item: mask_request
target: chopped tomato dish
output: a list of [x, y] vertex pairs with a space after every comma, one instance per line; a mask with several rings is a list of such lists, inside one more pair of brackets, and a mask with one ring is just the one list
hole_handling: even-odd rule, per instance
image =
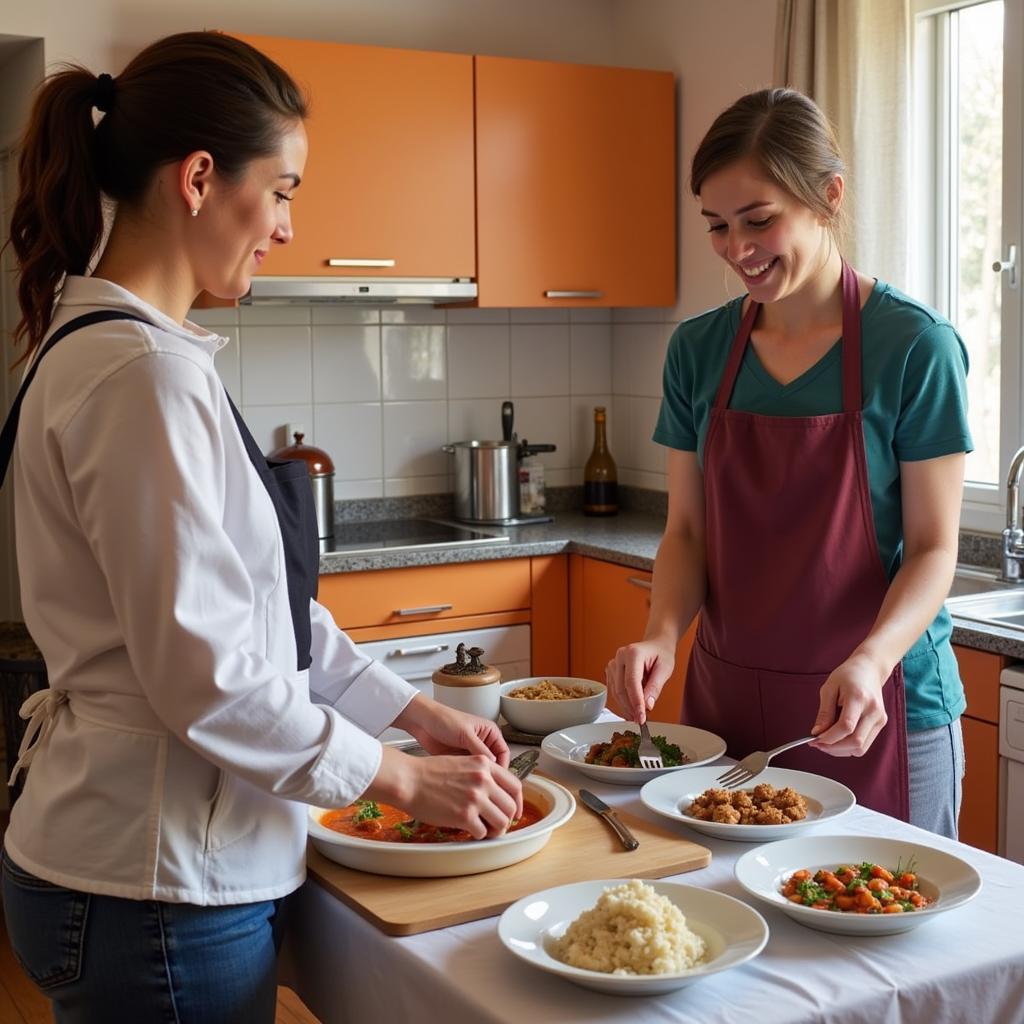
[[912, 912], [924, 909], [931, 902], [919, 891], [917, 875], [911, 870], [912, 864], [891, 870], [868, 861], [857, 865], [841, 865], [834, 871], [823, 869], [813, 874], [805, 869], [794, 872], [780, 891], [791, 902], [817, 909], [839, 912], [870, 914], [884, 914]]
[[[360, 801], [341, 809], [328, 811], [321, 816], [320, 823], [325, 827], [343, 834], [380, 842], [428, 844], [472, 841], [473, 837], [468, 831], [447, 827], [436, 826], [411, 818], [407, 812], [389, 805], [366, 800]], [[535, 804], [524, 800], [522, 816], [511, 823], [507, 831], [516, 831], [540, 820], [544, 815]]]

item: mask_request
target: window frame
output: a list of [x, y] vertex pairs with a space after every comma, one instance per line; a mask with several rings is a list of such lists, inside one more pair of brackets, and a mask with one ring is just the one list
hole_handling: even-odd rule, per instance
[[[951, 33], [949, 19], [941, 16], [983, 3], [988, 0], [962, 0], [952, 3], [936, 3], [932, 0], [911, 0], [914, 123], [920, 127], [915, 136], [912, 160], [915, 195], [912, 223], [928, 229], [912, 235], [910, 291], [947, 316], [950, 311], [953, 282], [949, 271], [955, 259], [956, 234], [950, 230], [956, 206], [956, 185], [950, 141], [956, 135], [952, 119], [956, 108], [955, 79], [944, 72], [955, 55], [955, 33]], [[1004, 0], [1003, 111], [1002, 259], [1012, 244], [1017, 246], [1016, 286], [1003, 279], [1000, 354], [1000, 398], [998, 479], [995, 484], [965, 483], [960, 526], [967, 529], [1000, 534], [1006, 525], [1005, 477], [1013, 455], [1024, 442], [1024, 368], [1022, 326], [1024, 322], [1021, 241], [1024, 236], [1024, 151], [1022, 125], [1024, 93], [1021, 65], [1024, 60], [1024, 0]], [[931, 88], [920, 89], [921, 81], [929, 81]]]

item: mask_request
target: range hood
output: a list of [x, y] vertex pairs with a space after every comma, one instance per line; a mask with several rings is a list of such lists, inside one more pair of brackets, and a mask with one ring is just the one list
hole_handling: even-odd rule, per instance
[[374, 305], [381, 304], [434, 304], [471, 301], [478, 295], [476, 282], [468, 278], [413, 278], [405, 279], [380, 277], [368, 278], [334, 277], [280, 277], [262, 276], [253, 277], [250, 292], [239, 300], [243, 305], [341, 303]]

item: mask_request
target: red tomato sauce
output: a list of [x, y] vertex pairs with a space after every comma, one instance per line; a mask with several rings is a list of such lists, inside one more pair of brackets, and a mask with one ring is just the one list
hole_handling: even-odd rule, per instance
[[[341, 809], [328, 811], [321, 816], [320, 823], [325, 827], [343, 834], [376, 841], [402, 843], [444, 843], [473, 841], [469, 831], [431, 825], [411, 818], [407, 812], [387, 804], [368, 801], [361, 801]], [[534, 803], [524, 800], [523, 814], [511, 824], [508, 831], [517, 831], [542, 819], [545, 815]]]

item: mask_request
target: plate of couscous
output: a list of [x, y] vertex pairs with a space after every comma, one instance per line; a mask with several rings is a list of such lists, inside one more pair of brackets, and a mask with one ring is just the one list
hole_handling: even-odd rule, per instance
[[758, 955], [768, 940], [768, 927], [762, 915], [746, 904], [723, 893], [672, 882], [622, 879], [588, 881], [555, 887], [520, 899], [505, 910], [498, 923], [500, 941], [511, 953], [532, 966], [586, 988], [618, 995], [655, 995], [673, 991], [705, 977], [742, 964]]

